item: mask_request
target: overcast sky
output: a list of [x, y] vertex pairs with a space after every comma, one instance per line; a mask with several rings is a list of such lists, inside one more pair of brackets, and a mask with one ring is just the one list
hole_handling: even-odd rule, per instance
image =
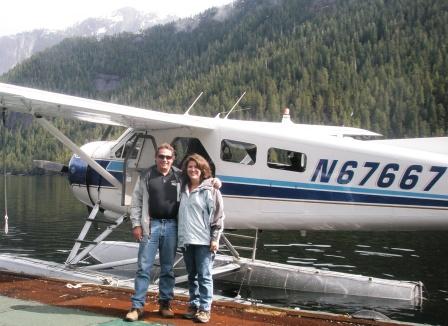
[[96, 17], [109, 15], [116, 10], [125, 7], [131, 7], [146, 12], [154, 12], [162, 16], [171, 14], [181, 17], [191, 16], [212, 7], [219, 6], [233, 2], [233, 0], [7, 0], [2, 2], [0, 13], [0, 36], [9, 35], [40, 28], [49, 29], [63, 29], [72, 25], [89, 17]]

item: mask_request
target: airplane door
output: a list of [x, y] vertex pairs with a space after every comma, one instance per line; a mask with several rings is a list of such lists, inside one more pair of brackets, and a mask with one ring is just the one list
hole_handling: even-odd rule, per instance
[[132, 194], [134, 187], [140, 173], [153, 165], [156, 151], [156, 143], [153, 136], [144, 134], [135, 134], [126, 144], [129, 148], [125, 156], [124, 163], [124, 179], [122, 195], [122, 204], [127, 206], [131, 204]]

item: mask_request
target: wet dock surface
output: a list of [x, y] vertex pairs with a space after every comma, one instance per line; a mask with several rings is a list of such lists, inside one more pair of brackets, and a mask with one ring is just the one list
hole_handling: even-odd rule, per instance
[[[129, 325], [149, 324], [174, 325], [191, 325], [196, 323], [181, 317], [187, 308], [187, 298], [178, 296], [173, 301], [173, 309], [176, 317], [172, 319], [165, 319], [158, 315], [157, 297], [154, 293], [149, 293], [143, 321], [147, 323], [128, 323], [121, 320], [130, 307], [130, 298], [132, 291], [120, 288], [83, 284], [78, 287], [71, 287], [75, 284], [57, 280], [44, 279], [12, 274], [2, 272], [0, 276], [0, 325]], [[330, 325], [406, 325], [405, 323], [387, 322], [350, 318], [350, 316], [251, 305], [229, 302], [214, 301], [210, 325], [307, 325], [311, 326]]]

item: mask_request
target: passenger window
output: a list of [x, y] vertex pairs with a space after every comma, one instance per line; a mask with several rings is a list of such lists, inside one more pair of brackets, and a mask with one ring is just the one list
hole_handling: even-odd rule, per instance
[[299, 172], [304, 172], [306, 168], [306, 155], [303, 153], [287, 150], [275, 148], [270, 148], [268, 151], [267, 163], [268, 167], [276, 169]]
[[212, 175], [215, 176], [215, 166], [209, 155], [199, 139], [195, 138], [183, 137], [178, 137], [173, 140], [171, 144], [176, 152], [176, 157], [173, 164], [178, 168], [182, 168], [183, 163], [187, 156], [195, 153], [200, 155], [206, 159], [210, 165], [212, 171]]
[[223, 161], [238, 163], [246, 165], [254, 165], [256, 161], [257, 146], [253, 144], [237, 141], [225, 139], [221, 143], [221, 149], [220, 156]]

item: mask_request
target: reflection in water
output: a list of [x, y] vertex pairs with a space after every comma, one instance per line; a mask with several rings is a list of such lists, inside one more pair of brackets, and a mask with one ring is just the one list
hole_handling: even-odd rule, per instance
[[[446, 306], [448, 299], [448, 232], [308, 232], [303, 237], [299, 231], [278, 232], [264, 231], [260, 236], [256, 258], [301, 266], [313, 266], [317, 268], [387, 278], [423, 282], [428, 292], [421, 311], [416, 311], [398, 302], [341, 296], [299, 293], [242, 287], [239, 294], [243, 297], [253, 298], [268, 303], [303, 309], [312, 309], [346, 313], [351, 313], [364, 308], [377, 310], [392, 318], [409, 321], [444, 325], [448, 325], [448, 313]], [[7, 180], [8, 196], [9, 234], [3, 234], [3, 217], [0, 223], [0, 253], [8, 253], [59, 262], [64, 262], [87, 217], [87, 209], [73, 197], [65, 178], [44, 176], [36, 177], [21, 177], [9, 176]], [[107, 240], [132, 241], [128, 224], [124, 223]], [[238, 289], [221, 289], [236, 297]], [[3, 199], [0, 203], [0, 212], [4, 215]], [[252, 232], [243, 232], [252, 236]], [[4, 195], [1, 188], [0, 197]], [[1, 185], [4, 179], [0, 176]]]
[[[67, 256], [66, 251], [70, 250], [82, 227], [88, 214], [86, 208], [74, 198], [64, 177], [56, 176], [40, 176], [36, 177], [26, 176], [19, 177], [15, 176], [7, 176], [8, 201], [9, 233], [0, 237], [0, 251], [29, 256], [35, 258], [60, 262], [64, 262]], [[128, 234], [127, 225], [114, 235], [125, 239]], [[0, 205], [0, 211], [4, 212], [3, 200]], [[0, 226], [3, 232], [3, 220]], [[3, 188], [1, 192], [3, 199]], [[3, 177], [0, 182], [3, 184]]]
[[362, 251], [356, 250], [355, 253], [357, 253], [361, 255], [370, 256], [390, 257], [403, 257], [402, 255], [389, 253], [379, 252], [366, 251]]
[[[387, 302], [383, 300], [369, 300], [368, 304], [361, 298], [356, 299], [325, 295], [311, 300], [309, 294], [297, 293], [288, 293], [283, 299], [273, 298], [268, 291], [265, 296], [264, 303], [278, 303], [294, 307], [310, 309], [323, 309], [338, 312], [352, 312], [362, 308], [374, 309], [380, 311], [388, 316], [399, 320], [444, 325], [448, 325], [448, 313], [445, 306], [448, 301], [448, 241], [447, 232], [308, 232], [306, 237], [302, 237], [299, 232], [278, 232], [264, 231], [261, 236], [260, 246], [258, 250], [259, 258], [298, 265], [311, 266], [322, 269], [359, 274], [382, 278], [424, 282], [426, 292], [422, 310], [414, 310], [398, 302]], [[321, 248], [323, 251], [311, 251], [306, 249]], [[299, 243], [307, 246], [291, 246]], [[319, 247], [322, 243], [326, 247]]]

